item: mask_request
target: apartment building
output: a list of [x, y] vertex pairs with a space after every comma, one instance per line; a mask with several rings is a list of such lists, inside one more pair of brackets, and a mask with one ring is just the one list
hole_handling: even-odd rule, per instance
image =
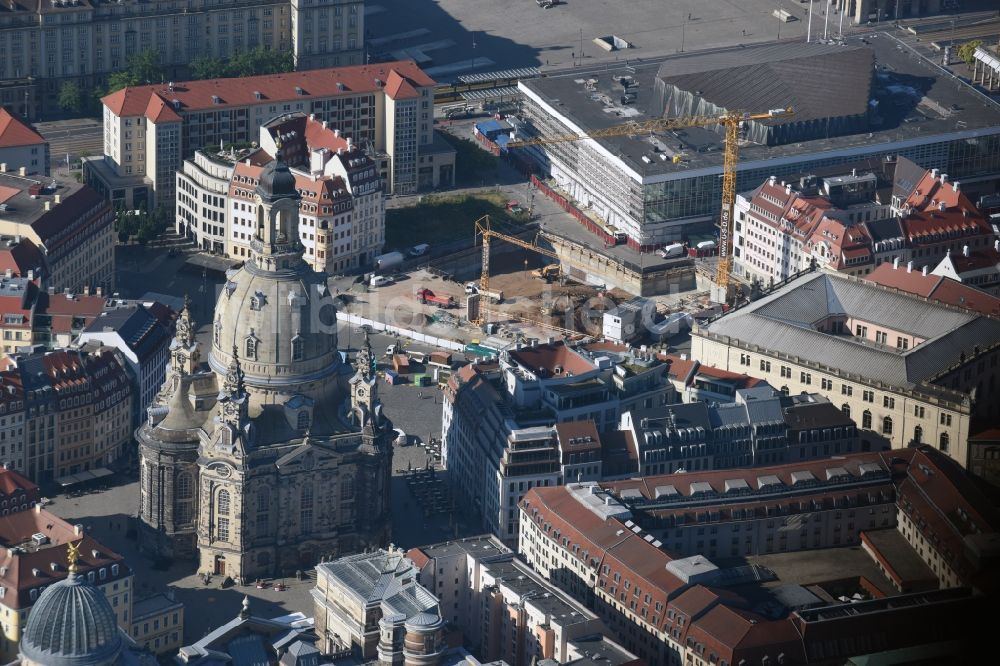
[[731, 403], [696, 402], [628, 412], [622, 415], [620, 428], [628, 432], [630, 441], [634, 443], [639, 475], [672, 473], [678, 471], [694, 472], [702, 470], [738, 467], [754, 467], [860, 451], [860, 440], [854, 422], [823, 396], [816, 394], [785, 395], [764, 382], [750, 389], [738, 389]]
[[742, 556], [859, 544], [862, 531], [893, 527], [896, 523], [895, 492], [889, 469], [877, 452], [761, 468], [649, 476], [638, 479], [601, 483], [602, 488], [613, 495], [635, 515], [642, 528], [662, 543], [664, 548], [683, 557], [702, 554], [710, 558]]
[[39, 3], [11, 2], [0, 17], [0, 51], [8, 55], [0, 65], [0, 84], [15, 88], [10, 97], [0, 101], [17, 109], [19, 114], [33, 119], [56, 106], [59, 87], [63, 81], [76, 81], [85, 89], [98, 88], [110, 73], [124, 69], [129, 57], [148, 48], [157, 51], [159, 63], [173, 80], [187, 73], [190, 62], [198, 57], [229, 58], [233, 53], [260, 47], [293, 52], [297, 69], [361, 64], [364, 45], [364, 3], [360, 0], [227, 0], [221, 3], [204, 0], [166, 0], [151, 6], [129, 3], [104, 3], [93, 0], [48, 0]]
[[0, 326], [3, 342], [3, 352], [8, 354], [16, 351], [18, 347], [32, 345], [32, 328], [38, 293], [37, 281], [33, 278], [4, 277], [0, 278], [0, 306], [3, 318]]
[[[672, 388], [666, 378], [667, 365], [654, 357], [637, 352], [573, 348], [561, 341], [524, 346], [519, 345], [502, 352], [499, 362], [483, 362], [464, 367], [451, 377], [444, 393], [442, 459], [457, 494], [481, 515], [484, 528], [509, 544], [516, 544], [518, 515], [516, 504], [527, 490], [537, 485], [557, 485], [584, 475], [587, 479], [603, 473], [594, 453], [600, 446], [597, 433], [615, 429], [622, 413], [639, 408], [652, 409], [674, 402]], [[571, 431], [570, 423], [585, 430]]]
[[11, 469], [26, 469], [27, 463], [25, 441], [25, 426], [24, 391], [16, 377], [8, 373], [0, 373], [0, 464]]
[[250, 241], [256, 232], [255, 188], [263, 168], [277, 154], [289, 166], [301, 196], [299, 204], [299, 239], [304, 249], [304, 257], [316, 270], [334, 274], [366, 267], [381, 251], [384, 241], [384, 193], [375, 162], [360, 148], [326, 123], [300, 113], [280, 115], [260, 128], [259, 149], [229, 155], [198, 151], [193, 160], [185, 160], [183, 172], [178, 172], [176, 232], [191, 238], [201, 248], [239, 259], [250, 257]]
[[115, 613], [119, 626], [126, 630], [130, 628], [134, 586], [133, 572], [122, 557], [84, 533], [82, 526], [75, 526], [36, 505], [29, 510], [0, 516], [0, 541], [4, 549], [0, 561], [4, 575], [0, 577], [0, 604], [3, 614], [3, 638], [0, 642], [0, 657], [12, 662], [18, 654], [18, 643], [32, 608], [44, 588], [67, 576], [67, 544], [76, 543], [79, 549], [78, 572], [105, 594]]
[[[33, 508], [41, 499], [39, 488], [33, 483], [14, 470], [8, 463], [4, 462], [0, 469], [0, 515], [4, 516], [21, 511], [26, 511]], [[0, 417], [1, 424], [4, 417]]]
[[176, 314], [168, 307], [157, 302], [134, 303], [112, 301], [111, 307], [106, 307], [79, 335], [76, 342], [81, 348], [104, 347], [117, 349], [127, 362], [135, 381], [135, 390], [133, 404], [133, 427], [137, 427], [145, 417], [145, 410], [150, 405], [164, 383], [169, 362], [170, 346], [173, 339]]
[[11, 451], [23, 449], [23, 469], [26, 476], [36, 482], [50, 481], [88, 471], [101, 470], [127, 454], [127, 444], [131, 442], [134, 387], [127, 361], [117, 350], [106, 347], [85, 351], [79, 350], [45, 351], [42, 346], [9, 356], [7, 369], [2, 373], [4, 389], [22, 393], [23, 400], [10, 403], [7, 418], [11, 418], [14, 405], [18, 405], [24, 429], [20, 440], [8, 441]]
[[113, 211], [95, 190], [74, 181], [47, 177], [44, 181], [29, 177], [24, 169], [17, 172], [3, 171], [0, 164], [0, 235], [17, 239], [26, 239], [35, 245], [44, 257], [46, 285], [61, 291], [68, 289], [79, 294], [85, 287], [110, 289], [114, 288], [114, 246]]
[[[537, 572], [596, 612], [621, 644], [652, 666], [680, 665], [795, 664], [828, 663], [882, 651], [906, 648], [941, 650], [939, 641], [955, 641], [944, 653], [971, 649], [977, 641], [968, 624], [984, 609], [987, 598], [981, 591], [959, 588], [899, 594], [865, 553], [855, 558], [844, 548], [810, 552], [810, 571], [803, 577], [801, 556], [778, 552], [763, 560], [748, 555], [731, 566], [718, 566], [702, 554], [682, 557], [645, 529], [646, 514], [633, 512], [623, 502], [591, 483], [535, 489], [521, 503], [521, 555]], [[887, 482], [893, 454], [887, 453], [879, 460], [875, 453], [849, 457], [840, 464], [860, 473], [866, 464], [882, 470], [865, 483], [874, 489]], [[856, 578], [857, 590], [867, 583], [876, 593], [844, 603], [829, 593], [845, 582]], [[709, 501], [706, 510], [725, 510], [727, 502], [719, 498]], [[835, 481], [831, 480], [831, 495], [839, 495]], [[784, 466], [788, 472], [802, 465]], [[880, 532], [896, 533], [890, 526]], [[807, 582], [817, 595], [803, 587]]]
[[798, 183], [780, 182], [774, 176], [750, 192], [738, 195], [735, 208], [733, 259], [736, 274], [749, 281], [772, 285], [814, 265], [822, 269], [857, 276], [867, 275], [882, 262], [901, 262], [919, 270], [932, 268], [946, 256], [993, 246], [995, 231], [957, 183], [935, 169], [925, 170], [902, 156], [882, 168], [852, 169], [848, 174], [825, 177], [802, 177]]
[[682, 403], [689, 403], [702, 401], [726, 403], [735, 401], [737, 390], [751, 388], [765, 382], [761, 380], [742, 373], [731, 372], [704, 365], [694, 359], [688, 358], [687, 354], [661, 354], [657, 357], [669, 364], [668, 377]]
[[174, 598], [173, 590], [166, 593], [154, 594], [134, 601], [133, 605], [130, 637], [141, 647], [157, 655], [167, 655], [172, 654], [183, 646], [184, 630], [184, 606]]
[[549, 583], [521, 561], [495, 537], [485, 535], [414, 548], [407, 552], [407, 556], [419, 569], [419, 582], [439, 596], [442, 617], [447, 618], [465, 639], [465, 646], [482, 661], [502, 661], [513, 666], [526, 666], [546, 659], [565, 665], [582, 657], [587, 645], [601, 645], [609, 661], [631, 662], [637, 658], [603, 635], [604, 627], [597, 615]]
[[433, 82], [411, 60], [385, 63], [239, 78], [170, 83], [125, 88], [103, 98], [104, 156], [88, 159], [84, 164], [85, 179], [117, 207], [137, 208], [174, 205], [177, 171], [182, 171], [182, 161], [198, 150], [213, 147], [245, 147], [258, 140], [259, 128], [281, 114], [299, 112], [313, 117], [351, 140], [375, 161], [386, 192], [399, 195], [454, 184], [454, 151], [433, 133]]
[[862, 450], [880, 446], [883, 438], [895, 449], [914, 443], [931, 443], [964, 466], [968, 464], [967, 442], [972, 422], [994, 423], [1000, 413], [996, 396], [1000, 357], [1000, 321], [848, 277], [823, 273], [810, 273], [794, 279], [747, 306], [737, 308], [710, 323], [697, 326], [692, 332], [692, 355], [706, 365], [745, 373], [765, 380], [789, 394], [816, 391], [835, 404], [861, 427]]
[[993, 296], [1000, 296], [1000, 239], [994, 239], [992, 246], [976, 250], [972, 250], [968, 244], [963, 246], [960, 252], [953, 253], [949, 252], [931, 272], [933, 275], [945, 277], [971, 287], [984, 291]]
[[0, 163], [5, 164], [7, 170], [16, 172], [24, 168], [27, 174], [48, 176], [50, 169], [49, 143], [29, 125], [8, 110], [5, 104], [0, 109]]
[[30, 239], [19, 236], [8, 236], [0, 235], [0, 272], [6, 274], [9, 269], [11, 277], [28, 277], [29, 272], [33, 278], [44, 279], [45, 269], [45, 259], [38, 247]]

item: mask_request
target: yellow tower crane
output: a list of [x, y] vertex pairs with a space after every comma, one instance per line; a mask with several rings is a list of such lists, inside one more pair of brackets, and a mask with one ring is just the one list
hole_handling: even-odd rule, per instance
[[772, 109], [763, 113], [750, 113], [735, 111], [716, 116], [689, 116], [673, 118], [665, 118], [621, 124], [580, 134], [566, 134], [532, 138], [508, 143], [508, 148], [514, 148], [617, 136], [637, 135], [693, 127], [700, 127], [722, 125], [725, 130], [722, 199], [720, 224], [719, 260], [716, 273], [716, 283], [725, 294], [729, 285], [731, 258], [729, 248], [736, 191], [736, 175], [738, 159], [740, 125], [747, 121], [772, 119], [793, 115], [793, 108]]
[[477, 325], [483, 325], [488, 319], [488, 309], [485, 305], [489, 303], [490, 295], [490, 244], [492, 238], [497, 238], [534, 252], [559, 260], [559, 256], [553, 251], [509, 235], [501, 233], [491, 229], [489, 216], [485, 215], [476, 221], [475, 226], [476, 235], [482, 237], [482, 268], [480, 282], [480, 303], [477, 318], [473, 321]]

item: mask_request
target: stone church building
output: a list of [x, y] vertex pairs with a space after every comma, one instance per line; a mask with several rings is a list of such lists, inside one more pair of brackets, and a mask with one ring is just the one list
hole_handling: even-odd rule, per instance
[[335, 312], [324, 274], [313, 271], [303, 259], [297, 226], [299, 199], [293, 176], [279, 158], [265, 168], [257, 182], [240, 184], [255, 193], [256, 216], [251, 259], [227, 279], [215, 308], [211, 349], [203, 360], [188, 307], [179, 316], [166, 382], [137, 433], [140, 451], [140, 546], [153, 556], [199, 560], [199, 570], [246, 580], [285, 574], [312, 566], [323, 557], [334, 557], [387, 543], [390, 525], [390, 484], [393, 429], [378, 400], [373, 355], [367, 346], [358, 353], [354, 369], [344, 362], [337, 346]]

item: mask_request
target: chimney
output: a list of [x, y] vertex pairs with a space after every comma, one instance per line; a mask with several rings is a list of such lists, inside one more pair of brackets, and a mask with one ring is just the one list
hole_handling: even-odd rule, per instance
[[30, 268], [27, 272], [27, 278], [29, 281], [34, 279], [34, 270]]
[[912, 273], [913, 265], [913, 261], [911, 260], [907, 262], [907, 273]]
[[996, 239], [994, 242], [994, 249], [996, 252], [1000, 252], [1000, 239]]
[[852, 168], [851, 173], [852, 177], [856, 177], [857, 175], [857, 170], [856, 168]]
[[948, 180], [948, 174], [944, 173], [943, 172], [940, 176], [940, 182], [943, 184], [947, 184]]
[[13, 277], [12, 270], [11, 268], [7, 268], [5, 271], [5, 277], [9, 279]]
[[60, 204], [61, 202], [61, 194], [55, 194], [54, 197], [54, 203], [56, 204]]
[[101, 297], [102, 297], [102, 293], [103, 291], [102, 287], [98, 286], [95, 291], [96, 296]]
[[968, 258], [969, 254], [969, 246], [964, 244], [963, 249], [963, 256]]
[[75, 524], [73, 527], [74, 535], [79, 536], [83, 535], [83, 525], [81, 524]]
[[931, 171], [932, 178], [937, 179], [939, 175], [940, 171], [936, 168], [932, 168]]
[[792, 190], [791, 185], [786, 183], [785, 188], [786, 195], [790, 195]]
[[960, 183], [959, 181], [955, 181], [952, 183], [952, 187], [953, 191], [957, 193], [960, 192]]
[[944, 201], [939, 201], [937, 206], [939, 211], [943, 211], [942, 212], [946, 210], [946, 205]]
[[51, 202], [47, 200], [47, 201], [44, 202], [44, 210], [46, 211], [50, 211], [51, 209]]
[[898, 256], [893, 258], [893, 270], [898, 269], [899, 263], [899, 258]]
[[339, 128], [335, 128], [333, 131], [335, 137], [340, 137], [340, 130]]
[[347, 151], [351, 151], [353, 146], [353, 142], [351, 137], [347, 137]]
[[311, 121], [315, 121], [315, 113], [310, 113], [309, 116], [309, 120]]
[[40, 514], [42, 509], [42, 505], [40, 503], [36, 503], [34, 506], [36, 514]]
[[85, 285], [83, 288], [83, 295], [85, 296], [89, 296], [90, 294], [90, 289], [89, 285]]
[[6, 173], [7, 171], [7, 163], [0, 163], [0, 173]]
[[922, 269], [922, 274], [923, 276], [927, 276], [928, 274], [928, 266], [926, 265], [924, 265]]
[[769, 179], [769, 183], [772, 187], [773, 186], [775, 185], [777, 180], [776, 177], [777, 176], [772, 175]]
[[26, 167], [21, 166], [18, 171], [19, 176], [24, 177], [26, 176]]

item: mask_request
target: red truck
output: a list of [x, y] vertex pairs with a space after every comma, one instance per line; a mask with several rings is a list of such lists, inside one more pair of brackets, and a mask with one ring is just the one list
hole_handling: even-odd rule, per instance
[[431, 303], [446, 308], [452, 308], [458, 305], [454, 298], [446, 296], [437, 296], [431, 289], [423, 288], [416, 291], [416, 296], [423, 304]]

